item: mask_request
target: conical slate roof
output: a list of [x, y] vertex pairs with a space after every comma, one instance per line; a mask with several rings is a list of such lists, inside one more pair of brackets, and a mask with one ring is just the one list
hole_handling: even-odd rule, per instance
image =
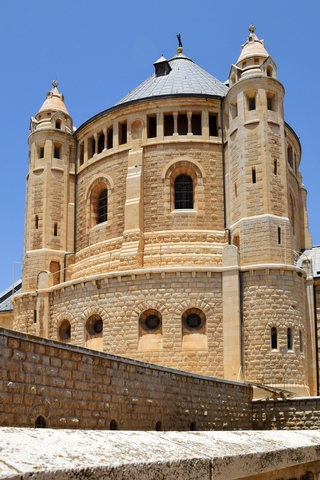
[[179, 52], [179, 53], [168, 61], [162, 56], [154, 65], [164, 62], [168, 63], [169, 67], [166, 74], [162, 75], [158, 75], [155, 73], [119, 101], [116, 105], [120, 105], [126, 103], [154, 97], [173, 95], [197, 95], [225, 97], [228, 91], [228, 87], [194, 63], [191, 59]]

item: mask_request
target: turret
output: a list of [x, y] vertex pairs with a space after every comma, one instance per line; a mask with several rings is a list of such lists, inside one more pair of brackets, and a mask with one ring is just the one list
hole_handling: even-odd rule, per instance
[[251, 25], [249, 29], [250, 33], [246, 42], [242, 46], [241, 53], [235, 65], [231, 67], [229, 77], [230, 88], [226, 100], [226, 109], [229, 113], [227, 163], [227, 177], [226, 181], [228, 188], [227, 225], [231, 232], [232, 242], [239, 248], [241, 264], [268, 263], [294, 263], [294, 246], [289, 218], [286, 148], [286, 136], [288, 128], [284, 121], [283, 107], [284, 89], [276, 75], [276, 64], [265, 49], [264, 41], [259, 39], [255, 33], [255, 27]]
[[25, 252], [23, 266], [23, 292], [39, 289], [38, 279], [40, 272], [47, 271], [47, 286], [63, 282], [65, 278], [64, 269], [66, 254], [73, 251], [74, 193], [75, 140], [73, 134], [73, 123], [64, 102], [64, 96], [58, 92], [58, 82], [51, 83], [53, 87], [47, 94], [45, 100], [35, 117], [31, 118], [29, 142], [29, 163], [27, 181], [27, 196], [25, 226]]

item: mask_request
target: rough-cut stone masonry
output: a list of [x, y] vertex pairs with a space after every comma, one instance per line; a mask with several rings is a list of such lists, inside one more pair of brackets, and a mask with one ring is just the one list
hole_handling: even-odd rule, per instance
[[[190, 272], [142, 273], [135, 275], [126, 275], [102, 278], [98, 281], [83, 282], [57, 290], [53, 290], [50, 295], [50, 311], [51, 323], [48, 336], [54, 340], [60, 340], [58, 336], [59, 326], [64, 319], [69, 319], [71, 326], [71, 344], [91, 346], [86, 343], [86, 323], [91, 314], [99, 314], [103, 321], [103, 350], [114, 354], [206, 375], [223, 377], [222, 304], [221, 272]], [[158, 345], [144, 346], [139, 332], [139, 316], [150, 308], [160, 312], [162, 317], [161, 338]], [[206, 328], [203, 338], [205, 343], [197, 344], [198, 333], [189, 335], [189, 345], [184, 344], [185, 337], [181, 320], [183, 312], [194, 307], [203, 311], [206, 317]], [[17, 303], [17, 321], [16, 328], [27, 333], [36, 334], [36, 325], [33, 318], [34, 307], [31, 302], [27, 305], [28, 313], [24, 303]], [[191, 339], [194, 347], [190, 348]], [[147, 335], [152, 338], [152, 332]], [[28, 314], [28, 323], [25, 321]]]
[[266, 430], [270, 429], [277, 430], [304, 429], [303, 430], [320, 430], [320, 397], [309, 397], [303, 398], [298, 398], [281, 399], [269, 400], [256, 400], [252, 402], [253, 422], [253, 428], [256, 430]]
[[123, 430], [211, 430], [249, 429], [252, 421], [250, 403], [252, 396], [251, 387], [228, 381], [220, 380], [161, 367], [76, 347], [34, 337], [0, 328], [0, 426], [34, 427], [37, 417], [44, 417], [47, 427], [56, 428], [109, 429], [113, 419], [113, 427]]
[[13, 480], [31, 479], [38, 480], [102, 479], [109, 480], [234, 480], [238, 479], [259, 480], [319, 480], [320, 470], [319, 452], [320, 442], [320, 432], [314, 432], [166, 432], [127, 432], [40, 430], [4, 428], [0, 430], [0, 479]]
[[[307, 365], [306, 344], [301, 350], [299, 340], [299, 330], [303, 333], [305, 341], [307, 336], [307, 325], [304, 319], [306, 302], [304, 285], [305, 279], [295, 271], [269, 269], [271, 270], [254, 270], [243, 273], [243, 310], [244, 314], [245, 338], [246, 379], [269, 385], [285, 385], [287, 390], [291, 390], [293, 385], [300, 385], [299, 390], [294, 390], [301, 394], [303, 387], [307, 382]], [[278, 348], [273, 350], [270, 343], [270, 331], [271, 327], [276, 327], [278, 335]], [[287, 345], [287, 328], [293, 329], [293, 350], [288, 350]]]

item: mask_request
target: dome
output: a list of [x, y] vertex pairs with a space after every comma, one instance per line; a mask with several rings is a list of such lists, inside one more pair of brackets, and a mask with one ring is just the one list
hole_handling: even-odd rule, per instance
[[57, 87], [58, 86], [58, 82], [54, 80], [52, 83], [53, 88], [48, 92], [45, 100], [38, 113], [48, 110], [55, 111], [61, 111], [69, 115], [68, 111], [64, 103], [64, 98], [63, 94], [60, 94]]
[[[132, 91], [119, 101], [116, 105], [119, 105], [153, 97], [162, 97], [176, 95], [194, 95], [224, 97], [227, 93], [228, 89], [225, 84], [221, 82], [193, 62], [194, 61], [182, 54], [181, 49], [178, 49], [178, 54], [168, 61], [162, 56], [155, 63], [156, 72]], [[162, 64], [166, 64], [167, 68], [163, 70], [166, 73], [157, 74], [157, 67]]]
[[264, 46], [264, 40], [259, 40], [255, 33], [255, 27], [251, 24], [249, 28], [250, 33], [246, 42], [241, 46], [242, 50], [240, 55], [237, 61], [237, 64], [242, 61], [248, 58], [253, 57], [263, 57], [267, 58], [269, 55]]

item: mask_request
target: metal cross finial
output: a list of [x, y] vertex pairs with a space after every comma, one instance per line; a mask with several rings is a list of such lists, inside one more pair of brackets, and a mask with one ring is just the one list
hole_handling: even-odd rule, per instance
[[59, 86], [58, 85], [58, 81], [57, 80], [53, 80], [52, 82], [52, 86], [55, 87]]
[[251, 33], [253, 34], [255, 31], [256, 27], [252, 24], [251, 24], [248, 29], [250, 32]]
[[183, 47], [181, 40], [181, 35], [179, 34], [177, 34], [178, 43], [178, 47], [181, 48]]

